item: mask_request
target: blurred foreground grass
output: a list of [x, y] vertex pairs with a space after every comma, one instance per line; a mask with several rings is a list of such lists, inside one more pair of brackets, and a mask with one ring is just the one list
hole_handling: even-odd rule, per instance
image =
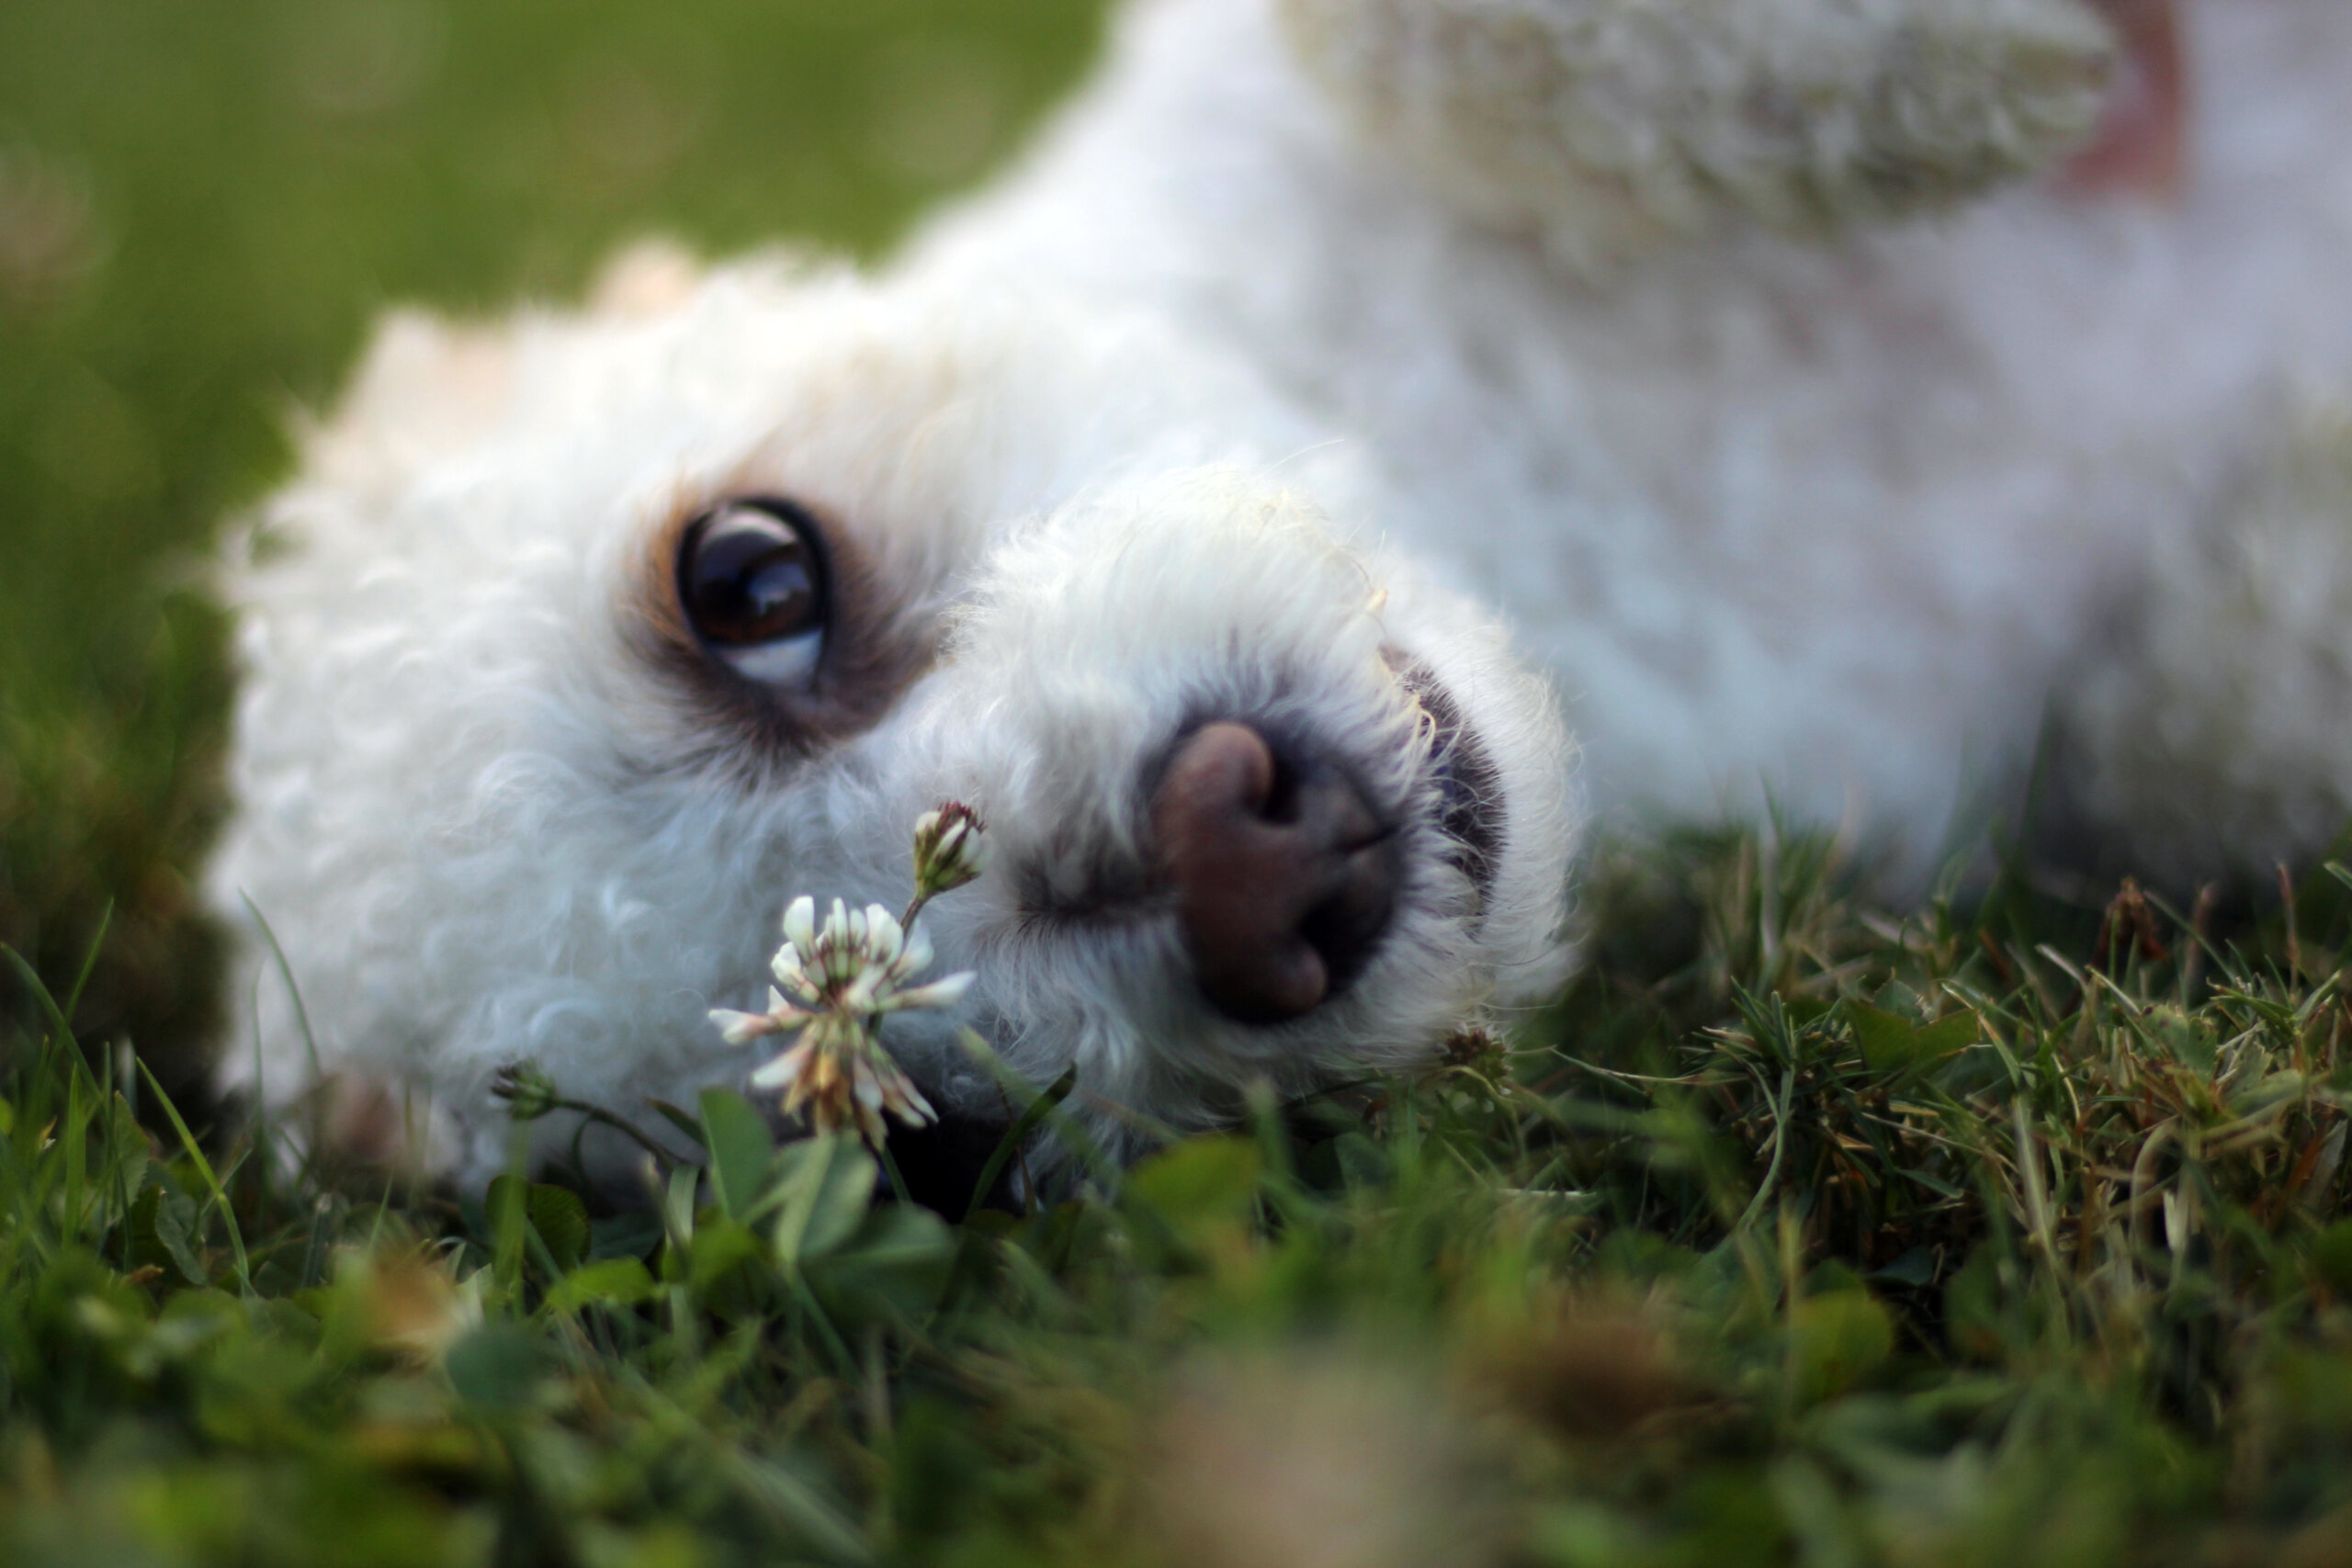
[[477, 1197], [409, 1190], [397, 1177], [289, 1172], [267, 1127], [229, 1142], [186, 1139], [112, 1053], [78, 1054], [60, 1029], [0, 1091], [0, 1562], [49, 1564], [899, 1564], [1054, 1568], [1686, 1568], [2352, 1562], [2352, 1220], [2346, 1215], [2347, 879], [2321, 873], [2279, 918], [2229, 942], [2129, 895], [2101, 915], [2007, 886], [1897, 919], [1843, 897], [1826, 845], [1724, 835], [1608, 858], [1596, 886], [1597, 965], [1512, 1047], [1470, 1033], [1432, 1073], [1260, 1114], [1245, 1132], [1175, 1144], [1125, 1175], [1106, 1168], [1051, 1207], [948, 1220], [877, 1200], [873, 1160], [830, 1139], [776, 1147], [759, 1111], [723, 1090], [682, 1112], [707, 1163], [648, 1172], [650, 1212], [598, 1214], [566, 1187], [508, 1176]]
[[[288, 413], [328, 394], [376, 310], [396, 299], [481, 311], [575, 290], [601, 256], [632, 235], [661, 231], [716, 251], [795, 236], [871, 253], [931, 200], [997, 162], [1091, 54], [1100, 0], [10, 0], [0, 7], [0, 935], [53, 977], [72, 967], [111, 899], [116, 919], [76, 1021], [91, 1038], [132, 1037], [183, 1086], [215, 1008], [213, 947], [190, 909], [189, 884], [218, 809], [217, 764], [227, 700], [221, 627], [194, 588], [214, 528], [281, 469]], [[27, 999], [0, 983], [0, 1010], [21, 1023]]]

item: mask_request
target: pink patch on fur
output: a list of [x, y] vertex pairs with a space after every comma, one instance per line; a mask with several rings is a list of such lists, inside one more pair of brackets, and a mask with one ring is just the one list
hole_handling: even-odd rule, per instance
[[2166, 197], [2177, 196], [2186, 180], [2190, 97], [2186, 44], [2177, 0], [2092, 0], [2115, 28], [2123, 46], [2114, 92], [2099, 130], [2091, 144], [2069, 164], [2064, 180], [2069, 189], [2090, 194], [2121, 193]]

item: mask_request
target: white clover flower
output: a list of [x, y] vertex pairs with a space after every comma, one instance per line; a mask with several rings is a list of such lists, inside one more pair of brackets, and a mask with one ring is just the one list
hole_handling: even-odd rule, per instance
[[804, 1106], [818, 1131], [834, 1131], [851, 1125], [877, 1148], [887, 1135], [884, 1111], [914, 1126], [937, 1119], [917, 1086], [879, 1046], [879, 1021], [890, 1011], [954, 1006], [976, 976], [963, 972], [922, 986], [910, 983], [933, 959], [932, 944], [913, 923], [928, 898], [975, 880], [985, 870], [987, 855], [980, 819], [968, 807], [951, 802], [918, 819], [914, 835], [915, 895], [901, 920], [877, 904], [853, 911], [837, 898], [820, 927], [813, 897], [800, 896], [787, 905], [783, 920], [784, 943], [774, 954], [768, 1011], [760, 1014], [714, 1009], [708, 1015], [729, 1044], [741, 1045], [772, 1034], [797, 1034], [797, 1043], [749, 1075], [753, 1088], [784, 1090], [783, 1110], [797, 1113]]
[[771, 961], [775, 981], [765, 1014], [713, 1009], [709, 1016], [729, 1043], [741, 1045], [771, 1034], [798, 1033], [798, 1043], [750, 1075], [752, 1087], [785, 1090], [784, 1109], [790, 1113], [809, 1106], [810, 1121], [822, 1132], [854, 1124], [868, 1142], [878, 1145], [887, 1134], [880, 1113], [887, 1111], [911, 1126], [935, 1121], [935, 1113], [916, 1086], [882, 1050], [876, 1037], [881, 1016], [905, 1009], [950, 1007], [960, 998], [975, 976], [962, 972], [922, 986], [909, 984], [933, 958], [927, 935], [909, 931], [879, 904], [853, 911], [837, 898], [821, 926], [817, 922], [814, 899], [804, 895], [788, 905], [782, 923], [786, 940]]
[[782, 1108], [788, 1113], [805, 1113], [819, 1131], [835, 1131], [852, 1124], [869, 1144], [878, 1146], [888, 1134], [881, 1114], [887, 1111], [907, 1125], [921, 1126], [936, 1120], [936, 1112], [915, 1084], [875, 1042], [865, 1027], [842, 1013], [826, 1013], [810, 1020], [791, 1049], [754, 1071], [748, 1081], [755, 1089], [784, 1090]]
[[922, 987], [906, 984], [933, 960], [933, 948], [926, 934], [906, 931], [884, 907], [874, 904], [852, 912], [837, 898], [821, 928], [815, 923], [813, 899], [803, 895], [788, 907], [783, 922], [786, 942], [775, 953], [772, 967], [778, 983], [802, 1004], [811, 1009], [845, 1010], [870, 1016], [907, 1008], [946, 1007], [959, 998], [974, 976], [962, 973]]

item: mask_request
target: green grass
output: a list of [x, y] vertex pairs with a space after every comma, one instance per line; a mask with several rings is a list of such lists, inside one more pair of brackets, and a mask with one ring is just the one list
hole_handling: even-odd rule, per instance
[[718, 250], [795, 233], [867, 253], [1004, 152], [1091, 49], [1094, 0], [426, 4], [420, 0], [13, 0], [0, 22], [0, 941], [25, 958], [0, 979], [0, 1562], [14, 1563], [818, 1563], [1178, 1565], [2327, 1563], [2352, 1562], [2352, 1256], [2344, 1155], [2352, 896], [2324, 870], [2267, 916], [2070, 903], [2007, 879], [1905, 915], [1857, 901], [1823, 842], [1728, 833], [1605, 855], [1592, 884], [1593, 965], [1551, 1013], [1502, 1047], [1466, 1035], [1446, 1066], [1178, 1145], [1045, 1212], [948, 1222], [873, 1201], [865, 1156], [823, 1144], [778, 1149], [745, 1102], [718, 1094], [693, 1110], [713, 1173], [665, 1172], [650, 1210], [616, 1214], [516, 1178], [476, 1196], [303, 1166], [285, 1128], [220, 1124], [190, 1089], [215, 1001], [216, 953], [187, 889], [214, 820], [227, 688], [222, 628], [194, 583], [213, 528], [282, 469], [286, 410], [324, 397], [383, 301], [419, 299], [464, 311], [572, 292], [616, 243], [657, 229]]
[[1596, 892], [1596, 964], [1545, 1020], [1507, 1044], [1471, 1034], [1431, 1073], [1261, 1113], [1240, 1133], [1183, 1141], [1039, 1213], [982, 1213], [962, 1224], [874, 1200], [874, 1163], [853, 1145], [775, 1145], [759, 1112], [715, 1091], [694, 1118], [709, 1166], [661, 1172], [651, 1211], [595, 1215], [571, 1190], [510, 1176], [479, 1197], [294, 1168], [277, 1129], [189, 1136], [112, 1053], [79, 1051], [60, 1029], [17, 1063], [0, 1118], [0, 1560], [17, 1562], [1204, 1564], [2337, 1563], [2352, 1550], [2352, 1225], [2343, 1213], [2351, 897], [2335, 871], [2226, 942], [2128, 896], [2102, 915], [2011, 886], [1897, 919], [1846, 896], [1826, 844], [1728, 834], [1609, 855]]

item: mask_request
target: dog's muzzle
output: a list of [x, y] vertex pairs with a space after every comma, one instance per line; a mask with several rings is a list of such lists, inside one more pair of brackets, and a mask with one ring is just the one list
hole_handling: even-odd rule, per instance
[[[1213, 1007], [1238, 1022], [1279, 1023], [1303, 1016], [1344, 987], [1366, 966], [1395, 915], [1406, 882], [1405, 834], [1396, 811], [1379, 807], [1342, 761], [1314, 746], [1246, 721], [1223, 719], [1201, 725], [1181, 739], [1150, 798], [1148, 819], [1197, 984]], [[1499, 831], [1495, 773], [1445, 692], [1423, 671], [1403, 677], [1432, 724], [1431, 767], [1448, 853], [1483, 898], [1489, 886]]]

